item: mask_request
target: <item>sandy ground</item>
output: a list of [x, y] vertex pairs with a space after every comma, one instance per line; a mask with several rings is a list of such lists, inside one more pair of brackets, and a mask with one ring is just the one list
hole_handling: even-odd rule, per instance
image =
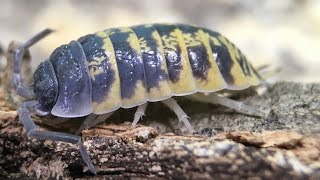
[[[42, 61], [46, 59], [56, 47], [86, 34], [95, 32], [106, 28], [156, 22], [179, 22], [207, 27], [223, 34], [238, 46], [248, 57], [255, 66], [270, 64], [281, 68], [282, 72], [277, 75], [277, 79], [301, 82], [320, 82], [320, 60], [318, 54], [320, 46], [320, 2], [316, 0], [284, 0], [280, 2], [276, 0], [262, 2], [246, 0], [221, 1], [205, 0], [201, 1], [189, 0], [182, 1], [176, 0], [170, 0], [152, 1], [146, 0], [132, 1], [128, 0], [112, 1], [89, 1], [82, 0], [78, 1], [70, 0], [63, 1], [49, 0], [42, 1], [34, 0], [25, 1], [13, 0], [0, 0], [0, 43], [5, 50], [11, 40], [24, 41], [36, 33], [47, 27], [55, 29], [55, 33], [38, 44], [32, 49], [34, 69]], [[1, 59], [1, 64], [6, 63]]]

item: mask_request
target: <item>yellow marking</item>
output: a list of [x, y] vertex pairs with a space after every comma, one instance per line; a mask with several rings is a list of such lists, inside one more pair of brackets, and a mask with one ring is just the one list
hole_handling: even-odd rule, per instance
[[217, 37], [226, 48], [227, 46], [228, 52], [233, 62], [233, 65], [230, 73], [233, 78], [233, 84], [228, 84], [228, 89], [235, 89], [233, 90], [240, 89], [248, 88], [249, 84], [246, 77], [243, 72], [236, 58], [235, 54], [235, 50], [231, 43], [225, 38], [222, 36]]
[[168, 82], [164, 80], [163, 81], [159, 81], [159, 87], [154, 87], [149, 90], [148, 95], [150, 101], [158, 101], [172, 96], [171, 89]]
[[142, 62], [142, 55], [140, 46], [139, 41], [136, 35], [132, 29], [128, 28], [123, 28], [125, 31], [129, 33], [129, 37], [128, 37], [127, 41], [130, 45], [131, 49], [132, 47], [138, 55], [139, 57], [140, 55], [140, 62]]
[[95, 76], [100, 75], [98, 74], [104, 73], [102, 68], [101, 67], [97, 67], [89, 66], [90, 78], [91, 76], [92, 81], [95, 81]]
[[123, 98], [122, 101], [122, 108], [129, 108], [145, 103], [147, 100], [145, 91], [145, 87], [143, 85], [142, 81], [137, 81], [136, 86], [136, 90], [135, 88], [134, 95], [133, 94], [132, 98]]
[[234, 45], [233, 48], [234, 46], [234, 51], [236, 59], [240, 59], [240, 53], [241, 53]]
[[[132, 29], [128, 27], [122, 27], [118, 28], [106, 30], [105, 31], [106, 34], [109, 35], [116, 33], [128, 33], [128, 35], [127, 42], [128, 42], [130, 46], [140, 58], [139, 57], [140, 63], [142, 63], [143, 65], [142, 58], [141, 49], [139, 43], [139, 41], [136, 35]], [[135, 88], [134, 95], [133, 94], [132, 98], [123, 98], [122, 101], [122, 106], [120, 106], [124, 108], [128, 108], [138, 105], [136, 104], [141, 104], [142, 102], [146, 102], [147, 98], [148, 99], [145, 87], [144, 87], [142, 82], [140, 81], [138, 81]]]
[[199, 35], [199, 31], [194, 34], [188, 33], [183, 33], [184, 41], [186, 45], [186, 47], [194, 47], [203, 45], [201, 44], [201, 40], [202, 41], [200, 36]]
[[[88, 65], [91, 66], [97, 66], [101, 64], [102, 62], [101, 63], [97, 57], [97, 60], [95, 61], [96, 58], [94, 58], [93, 61], [89, 62]], [[101, 59], [105, 58], [106, 57], [102, 56]]]
[[[157, 31], [155, 29], [153, 33], [152, 32], [152, 37], [156, 40], [157, 44], [157, 50], [161, 56], [161, 61], [162, 59], [161, 65], [161, 69], [167, 73], [165, 74], [168, 74], [166, 60], [164, 50], [164, 48], [162, 44], [161, 38]], [[170, 91], [170, 96], [171, 94], [171, 89]], [[169, 83], [168, 80], [167, 83]]]
[[139, 43], [140, 45], [141, 51], [146, 52], [150, 52], [151, 50], [152, 49], [148, 46], [146, 41], [144, 37], [142, 37], [139, 39]]
[[210, 36], [207, 32], [206, 34], [211, 41], [212, 41], [215, 46], [221, 46], [222, 45], [216, 37], [212, 36]]
[[176, 47], [180, 47], [181, 51], [181, 65], [182, 67], [180, 71], [180, 76], [178, 81], [174, 82], [170, 81], [170, 86], [173, 91], [176, 95], [180, 95], [189, 94], [194, 92], [197, 90], [193, 76], [192, 71], [189, 60], [186, 46], [184, 42], [182, 33], [177, 27], [175, 30], [171, 32], [169, 36], [165, 36], [167, 35], [161, 37], [164, 42], [163, 44], [166, 49], [172, 49], [168, 51], [177, 51]]
[[103, 55], [104, 56], [97, 57], [93, 57], [93, 61], [92, 59], [88, 64], [89, 69], [90, 73], [90, 76], [93, 81], [95, 80], [95, 76], [100, 74], [103, 73], [103, 69], [99, 67], [98, 66], [102, 64], [104, 59], [108, 58], [107, 57]]
[[244, 58], [244, 63], [245, 63], [247, 68], [249, 68], [246, 70], [251, 72], [251, 74], [250, 75], [246, 75], [247, 80], [250, 85], [255, 86], [259, 84], [260, 84], [260, 80], [259, 79], [254, 73], [251, 65], [247, 60], [247, 59], [243, 53], [236, 47], [235, 46], [233, 43], [232, 46], [234, 50], [236, 59], [241, 59], [241, 56], [243, 60]]
[[[130, 47], [134, 49], [139, 56], [141, 57], [141, 48], [140, 50], [139, 40], [134, 32], [131, 28], [127, 27], [119, 27], [121, 28], [116, 28], [104, 30], [105, 35], [108, 36], [109, 36], [115, 33], [128, 33], [128, 35], [127, 42], [129, 43]], [[143, 58], [139, 58], [141, 59]]]
[[226, 87], [226, 83], [223, 78], [220, 71], [212, 52], [207, 34], [201, 30], [198, 30], [195, 35], [199, 41], [201, 41], [204, 46], [206, 50], [208, 59], [211, 65], [211, 66], [208, 70], [207, 80], [198, 79], [196, 78], [197, 87], [199, 88], [199, 91], [203, 91], [203, 92], [207, 91], [207, 92], [211, 91], [215, 91], [220, 90]]
[[164, 42], [163, 44], [164, 46], [165, 47], [174, 51], [177, 51], [177, 48], [176, 48], [178, 45], [177, 41], [176, 41], [178, 37], [177, 36], [176, 34], [172, 33], [170, 33], [170, 36], [166, 35], [164, 35], [161, 37]]
[[[146, 102], [146, 101], [148, 98], [146, 89], [141, 81], [138, 81], [136, 85], [135, 92], [132, 98], [127, 99], [129, 98], [122, 99], [123, 103], [123, 106], [121, 107], [131, 107], [136, 104], [140, 104], [142, 102]], [[130, 45], [131, 48], [134, 49], [134, 50], [140, 58], [141, 59], [139, 59], [142, 64], [143, 65], [141, 49], [140, 46], [139, 41], [136, 35], [132, 29], [127, 27], [123, 27], [125, 28], [121, 28], [122, 32], [126, 32], [129, 33], [129, 37], [128, 37], [127, 41]]]
[[245, 63], [247, 63], [247, 65], [250, 70], [251, 74], [247, 76], [246, 76], [248, 81], [251, 86], [255, 86], [260, 84], [261, 83], [259, 78], [255, 75], [253, 68], [253, 66], [246, 60], [248, 59], [245, 59]]
[[[167, 97], [171, 97], [172, 95], [172, 91], [169, 84], [169, 80], [166, 80], [164, 76], [163, 79], [164, 80], [159, 81], [159, 87], [155, 87], [151, 88], [148, 92], [148, 97], [150, 101], [156, 101], [160, 99], [163, 99]], [[168, 76], [166, 61], [162, 44], [160, 35], [158, 33], [154, 28], [154, 30], [152, 34], [153, 40], [155, 40], [157, 45], [157, 51], [160, 55], [161, 56], [159, 60], [161, 61], [161, 70], [163, 70]], [[144, 50], [145, 52], [149, 52], [146, 50], [150, 50], [150, 47], [147, 46], [147, 44], [144, 45], [146, 46]]]
[[105, 35], [108, 36], [109, 36], [115, 33], [113, 29], [106, 29], [108, 30], [104, 30]]
[[[114, 70], [114, 77], [115, 79], [112, 85], [109, 90], [108, 94], [101, 103], [95, 102], [93, 102], [93, 113], [96, 114], [103, 114], [117, 109], [122, 105], [121, 98], [120, 81], [118, 69], [117, 65], [114, 51], [113, 46], [110, 39], [106, 33], [102, 31], [96, 33], [96, 35], [102, 38], [104, 43], [102, 48], [105, 50], [105, 54], [109, 57], [109, 62], [111, 65], [112, 70]], [[97, 73], [91, 70], [93, 68], [89, 69], [92, 80], [94, 80], [94, 77]], [[99, 73], [99, 70], [95, 70], [98, 71]]]

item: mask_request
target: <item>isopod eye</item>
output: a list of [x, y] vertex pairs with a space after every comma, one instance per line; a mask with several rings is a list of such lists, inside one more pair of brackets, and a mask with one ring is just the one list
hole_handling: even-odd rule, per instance
[[57, 78], [59, 86], [59, 94], [56, 102], [54, 106], [51, 111], [51, 114], [61, 117], [78, 117], [85, 116], [93, 112], [92, 103], [92, 90], [90, 77], [89, 75], [87, 63], [85, 55], [81, 46], [77, 41], [72, 41], [70, 44], [62, 46], [55, 50], [51, 56], [50, 60], [56, 73]]

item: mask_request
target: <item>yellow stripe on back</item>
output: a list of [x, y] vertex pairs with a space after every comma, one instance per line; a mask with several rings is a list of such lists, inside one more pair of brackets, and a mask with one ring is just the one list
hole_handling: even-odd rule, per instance
[[208, 88], [205, 88], [205, 90], [207, 89], [216, 91], [219, 90], [223, 89], [227, 86], [222, 76], [218, 66], [213, 55], [213, 53], [210, 47], [209, 41], [206, 34], [201, 30], [199, 30], [199, 35], [207, 51], [209, 59], [210, 64], [211, 62], [211, 67], [208, 72], [208, 80], [209, 84]]
[[[97, 86], [92, 88], [100, 88], [99, 86], [105, 86], [109, 83], [105, 81], [99, 82], [101, 79], [96, 78], [103, 73], [106, 73], [106, 79], [111, 76], [110, 70], [113, 70], [112, 77], [112, 81], [110, 78], [110, 82], [107, 94], [105, 97], [102, 93], [97, 95], [103, 97], [102, 99], [96, 100], [93, 99], [93, 114], [102, 114], [110, 112], [117, 109], [121, 106], [120, 80], [114, 52], [113, 46], [108, 36], [102, 31], [95, 33], [95, 35], [103, 39], [103, 46], [100, 48], [103, 49], [105, 54], [107, 58], [98, 57], [94, 57], [94, 61], [89, 62], [89, 70], [92, 82], [97, 82]], [[107, 61], [108, 67], [104, 66], [104, 61]]]
[[156, 30], [154, 28], [154, 32], [152, 32], [152, 36], [156, 42], [157, 46], [157, 54], [158, 52], [161, 59], [161, 71], [164, 72], [162, 81], [159, 81], [159, 83], [158, 87], [152, 87], [148, 93], [148, 96], [151, 102], [152, 101], [158, 101], [158, 100], [167, 98], [171, 97], [173, 93], [170, 87], [170, 83], [168, 74], [166, 61], [162, 44], [161, 39], [161, 38]]
[[226, 84], [221, 74], [218, 66], [213, 56], [213, 52], [212, 51], [206, 34], [200, 29], [192, 26], [184, 25], [180, 25], [178, 26], [183, 33], [184, 40], [189, 54], [189, 58], [193, 72], [193, 75], [199, 92], [208, 92], [217, 91], [222, 89], [226, 87]]
[[170, 82], [170, 86], [175, 95], [184, 95], [193, 93], [197, 91], [189, 61], [188, 56], [187, 50], [183, 38], [182, 33], [176, 26], [172, 25], [166, 25], [160, 24], [162, 25], [155, 24], [154, 26], [158, 32], [161, 38], [165, 54], [167, 65]]
[[260, 84], [259, 74], [258, 74], [242, 52], [232, 43], [230, 41], [229, 44], [232, 47], [233, 51], [232, 51], [234, 54], [236, 59], [239, 64], [241, 69], [245, 76], [249, 85], [254, 86]]
[[122, 108], [129, 108], [145, 103], [148, 99], [146, 88], [144, 65], [142, 60], [142, 56], [138, 38], [132, 29], [127, 27], [117, 28], [105, 30], [105, 31], [109, 36], [113, 45], [114, 49], [116, 53], [116, 59], [119, 70], [120, 80], [121, 86]]
[[165, 99], [171, 97], [173, 93], [169, 85], [169, 78], [167, 70], [166, 61], [160, 36], [152, 25], [142, 25], [138, 26], [130, 27], [135, 33], [139, 40], [142, 55], [143, 59], [146, 78], [148, 97], [149, 101], [157, 101]]
[[242, 59], [244, 59], [244, 64], [245, 62], [247, 69], [248, 67], [248, 72], [249, 73], [245, 74], [248, 82], [251, 86], [255, 86], [260, 84], [261, 82], [261, 81], [258, 76], [260, 76], [251, 64], [250, 61], [249, 63], [247, 59], [240, 51]]
[[227, 88], [229, 89], [236, 90], [244, 89], [249, 87], [249, 84], [246, 77], [239, 64], [236, 57], [235, 53], [236, 49], [234, 49], [234, 47], [227, 39], [222, 36], [219, 36], [218, 38], [222, 45], [226, 47], [233, 63], [230, 73], [233, 79], [233, 83], [232, 84], [228, 84]]

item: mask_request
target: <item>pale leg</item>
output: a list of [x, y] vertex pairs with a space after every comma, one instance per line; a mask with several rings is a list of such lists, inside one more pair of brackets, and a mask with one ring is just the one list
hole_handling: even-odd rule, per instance
[[108, 118], [113, 114], [113, 112], [109, 112], [111, 113], [108, 113], [100, 115], [90, 114], [84, 121], [80, 127], [76, 132], [76, 133], [74, 134], [79, 135], [83, 130], [88, 129], [104, 121]]
[[257, 108], [247, 105], [242, 102], [233, 100], [222, 96], [220, 96], [214, 93], [212, 93], [208, 95], [198, 93], [198, 94], [191, 95], [193, 96], [191, 97], [199, 101], [204, 102], [215, 104], [219, 104], [229, 108], [233, 109], [238, 112], [241, 113], [249, 115], [257, 116], [261, 117], [265, 117], [266, 115], [265, 113]]
[[167, 106], [173, 111], [174, 111], [178, 118], [181, 123], [182, 121], [190, 133], [193, 133], [194, 131], [194, 130], [189, 121], [188, 120], [189, 117], [187, 115], [178, 104], [174, 99], [171, 98], [161, 101], [163, 103]]
[[139, 106], [138, 107], [135, 113], [133, 123], [132, 121], [131, 127], [134, 128], [135, 128], [140, 119], [141, 119], [143, 118], [141, 117], [145, 115], [145, 111], [147, 107], [148, 103], [145, 103]]

